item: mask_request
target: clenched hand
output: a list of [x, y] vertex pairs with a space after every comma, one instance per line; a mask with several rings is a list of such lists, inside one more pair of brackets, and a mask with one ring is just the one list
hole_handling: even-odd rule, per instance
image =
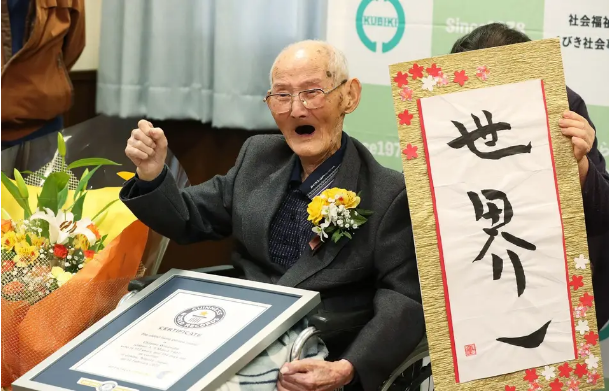
[[138, 177], [143, 180], [150, 181], [156, 178], [163, 170], [167, 154], [167, 149], [168, 143], [166, 138], [162, 129], [153, 127], [152, 123], [145, 120], [139, 120], [137, 129], [132, 130], [131, 136], [128, 140], [125, 152], [128, 158], [136, 165]]

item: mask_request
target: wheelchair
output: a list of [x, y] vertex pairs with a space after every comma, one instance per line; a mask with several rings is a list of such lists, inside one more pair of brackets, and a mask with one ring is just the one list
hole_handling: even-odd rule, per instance
[[[427, 339], [423, 339], [414, 350], [391, 374], [381, 387], [381, 391], [394, 391], [433, 390], [433, 378], [429, 358]], [[314, 314], [309, 317], [309, 326], [302, 331], [294, 342], [289, 355], [289, 361], [301, 359], [301, 355], [309, 339], [316, 337], [323, 339], [327, 335], [340, 333], [353, 325], [363, 325], [370, 317], [369, 312], [356, 311], [343, 313], [321, 314]], [[119, 301], [119, 307], [162, 275], [153, 275], [132, 280], [128, 286], [128, 293]], [[237, 278], [237, 272], [232, 266], [226, 265], [210, 267], [192, 270], [196, 272], [205, 273], [214, 275]]]

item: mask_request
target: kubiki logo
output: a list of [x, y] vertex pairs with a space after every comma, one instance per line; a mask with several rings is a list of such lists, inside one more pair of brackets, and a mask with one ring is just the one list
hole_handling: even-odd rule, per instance
[[[361, 0], [356, 13], [356, 31], [361, 41], [370, 51], [386, 53], [394, 49], [403, 37], [405, 29], [405, 12], [399, 0]], [[387, 10], [387, 12], [383, 12], [388, 5], [392, 6], [393, 10]], [[383, 36], [389, 39], [384, 42]]]

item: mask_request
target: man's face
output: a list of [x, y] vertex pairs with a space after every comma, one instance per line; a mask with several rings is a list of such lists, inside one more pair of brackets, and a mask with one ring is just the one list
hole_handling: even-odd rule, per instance
[[[301, 158], [325, 159], [339, 147], [345, 110], [343, 86], [322, 97], [324, 103], [320, 108], [312, 109], [307, 109], [301, 100], [295, 97], [291, 106], [291, 110], [286, 113], [271, 113], [291, 149]], [[270, 93], [285, 93], [294, 94], [304, 90], [319, 88], [327, 91], [335, 87], [333, 75], [334, 70], [329, 69], [327, 52], [323, 47], [309, 46], [287, 51], [277, 60], [273, 75], [273, 82]]]

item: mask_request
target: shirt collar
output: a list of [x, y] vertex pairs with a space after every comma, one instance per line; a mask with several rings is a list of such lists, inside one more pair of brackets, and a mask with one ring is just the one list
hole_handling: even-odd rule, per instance
[[290, 179], [290, 187], [297, 188], [303, 193], [311, 198], [316, 195], [309, 194], [316, 189], [321, 182], [327, 179], [328, 175], [335, 175], [338, 168], [341, 165], [348, 142], [348, 136], [343, 130], [341, 140], [341, 148], [328, 158], [308, 176], [304, 182], [301, 181], [302, 167], [300, 160], [298, 158], [294, 165]]

